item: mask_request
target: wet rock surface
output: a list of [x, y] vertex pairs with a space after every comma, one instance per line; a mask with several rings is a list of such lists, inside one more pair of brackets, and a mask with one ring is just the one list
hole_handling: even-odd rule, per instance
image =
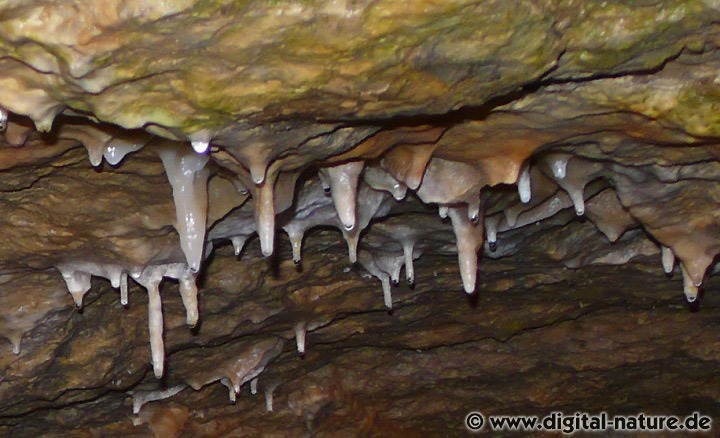
[[720, 5], [712, 1], [609, 2], [591, 1], [334, 1], [156, 2], [99, 0], [71, 4], [36, 0], [0, 6], [0, 231], [0, 350], [0, 433], [13, 436], [111, 436], [380, 435], [463, 434], [466, 413], [544, 415], [554, 411], [690, 415], [694, 411], [719, 418], [716, 256], [720, 253], [718, 79]]
[[[223, 278], [207, 281], [202, 288], [203, 324], [196, 335], [183, 326], [181, 302], [171, 287], [164, 291], [169, 377], [158, 383], [147, 364], [144, 312], [145, 294], [133, 288], [130, 309], [121, 308], [113, 291], [98, 292], [81, 315], [68, 309], [61, 311], [67, 332], [54, 334], [54, 351], [39, 383], [20, 376], [7, 376], [3, 391], [22, 403], [5, 405], [4, 432], [25, 435], [57, 431], [112, 435], [143, 435], [170, 427], [186, 435], [302, 434], [371, 433], [407, 434], [463, 432], [463, 417], [470, 409], [489, 414], [531, 413], [540, 415], [559, 410], [607, 411], [618, 415], [636, 412], [689, 414], [700, 407], [705, 415], [718, 415], [715, 371], [717, 366], [716, 299], [709, 293], [700, 312], [690, 313], [678, 292], [679, 278], [666, 279], [656, 257], [645, 257], [621, 267], [603, 266], [569, 270], [529, 252], [513, 260], [484, 260], [481, 270], [480, 296], [472, 303], [462, 297], [453, 260], [436, 257], [419, 261], [417, 286], [414, 290], [401, 286], [394, 290], [395, 308], [390, 316], [383, 308], [379, 284], [356, 271], [327, 270], [328, 257], [342, 267], [344, 254], [334, 235], [316, 236], [313, 241], [328, 241], [329, 251], [319, 260], [309, 247], [300, 278], [291, 263], [280, 264], [278, 278], [238, 290], [237, 284], [247, 284], [248, 272], [270, 270], [266, 262], [256, 255], [237, 263], [228, 248], [221, 248], [208, 268], [210, 274], [222, 268]], [[243, 385], [234, 405], [228, 402], [228, 390], [217, 380], [198, 391], [188, 388], [166, 400], [145, 404], [139, 417], [132, 414], [132, 392], [170, 388], [220, 372], [226, 364], [244, 358], [251, 347], [270, 348], [278, 343], [284, 346], [259, 377], [257, 395], [250, 394], [250, 383]], [[306, 353], [300, 358], [295, 350], [292, 327], [300, 320], [319, 327], [308, 331]], [[20, 371], [29, 353], [24, 353], [7, 368]], [[273, 393], [273, 412], [266, 412], [265, 392]], [[259, 252], [258, 245], [251, 243], [247, 250]], [[40, 348], [28, 347], [36, 359]]]

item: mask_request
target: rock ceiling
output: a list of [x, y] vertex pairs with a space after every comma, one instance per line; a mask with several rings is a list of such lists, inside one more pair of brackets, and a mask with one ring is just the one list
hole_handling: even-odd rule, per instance
[[[720, 2], [712, 0], [597, 1], [327, 0], [168, 1], [114, 0], [12, 0], [0, 3], [0, 101], [3, 131], [0, 147], [0, 229], [1, 337], [0, 426], [7, 432], [90, 430], [103, 434], [245, 434], [265, 430], [314, 430], [328, 404], [359, 411], [353, 380], [365, 382], [365, 396], [384, 404], [377, 413], [364, 410], [355, 431], [383, 427], [393, 433], [408, 433], [413, 410], [432, 416], [433, 401], [412, 392], [412, 381], [426, 369], [462, 377], [466, 355], [479, 355], [500, 368], [535, 357], [514, 355], [510, 343], [495, 348], [484, 340], [508, 339], [528, 328], [585, 315], [565, 286], [554, 305], [533, 296], [553, 284], [581, 286], [574, 269], [601, 282], [617, 273], [626, 276], [605, 292], [647, 306], [653, 299], [634, 295], [633, 285], [675, 291], [659, 293], [658, 302], [687, 302], [696, 309], [720, 251]], [[717, 319], [666, 307], [661, 315], [592, 314], [592, 322], [628, 318], [638, 337], [651, 338], [674, 324], [697, 324], [717, 331]], [[266, 393], [262, 410], [273, 410], [273, 392], [283, 395], [281, 421], [300, 421], [300, 429], [281, 429], [239, 394], [245, 388]], [[371, 389], [374, 375], [394, 375], [394, 395]], [[502, 294], [529, 301], [516, 313], [499, 308]], [[682, 353], [717, 362], [717, 349], [690, 346]], [[538, 337], [523, 344], [541, 356], [547, 337]], [[641, 263], [649, 257], [676, 281]], [[393, 351], [427, 350], [430, 355], [414, 358]], [[326, 433], [349, 427], [325, 420]], [[582, 343], [615, 338], [599, 332]], [[365, 377], [357, 362], [375, 363]], [[544, 404], [541, 390], [527, 399]], [[233, 423], [232, 416], [260, 424]], [[500, 389], [484, 386], [488, 398]], [[416, 431], [438, 429], [431, 422]]]

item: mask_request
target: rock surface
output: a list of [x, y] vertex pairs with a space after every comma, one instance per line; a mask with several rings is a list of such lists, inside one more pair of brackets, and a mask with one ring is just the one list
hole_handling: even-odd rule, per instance
[[10, 1], [0, 6], [0, 206], [0, 298], [0, 349], [0, 433], [13, 436], [94, 435], [110, 436], [381, 435], [463, 434], [466, 413], [544, 415], [554, 411], [625, 414], [703, 414], [720, 418], [717, 278], [711, 277], [720, 248], [720, 96], [719, 3], [711, 0], [678, 0], [617, 2], [560, 0], [506, 1], [284, 0], [212, 1]]

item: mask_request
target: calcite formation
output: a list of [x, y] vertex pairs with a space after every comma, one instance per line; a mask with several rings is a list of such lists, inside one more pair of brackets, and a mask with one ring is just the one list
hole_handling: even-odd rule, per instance
[[[608, 369], [632, 363], [631, 375], [640, 375], [642, 350], [661, 358], [685, 355], [669, 366], [684, 377], [690, 358], [702, 358], [706, 370], [718, 363], [716, 338], [681, 347], [699, 327], [717, 333], [717, 322], [710, 314], [689, 314], [678, 303], [697, 310], [720, 253], [720, 2], [712, 0], [609, 1], [259, 0], [235, 1], [27, 0], [0, 3], [0, 178], [3, 242], [0, 246], [0, 336], [8, 341], [0, 361], [0, 430], [18, 435], [75, 431], [99, 434], [153, 433], [158, 436], [278, 433], [364, 433], [382, 428], [387, 434], [462, 429], [463, 413], [483, 406], [510, 414], [513, 407], [607, 409], [590, 397], [590, 386], [578, 384], [556, 404], [552, 389], [563, 373], [547, 375], [542, 352], [556, 351], [557, 363], [595, 382], [607, 371], [590, 368], [595, 358], [606, 360]], [[411, 388], [414, 381], [481, 381], [498, 373], [500, 386], [483, 381], [473, 393], [451, 382], [446, 392], [458, 401], [444, 405]], [[530, 379], [522, 400], [499, 394], [514, 381], [506, 369], [515, 361], [523, 372], [546, 373], [547, 386]], [[677, 324], [687, 325], [673, 351], [651, 345]], [[627, 313], [597, 310], [611, 287], [610, 307], [626, 299], [640, 307]], [[638, 334], [636, 339], [602, 331], [615, 322]], [[686, 382], [690, 401], [718, 398]], [[265, 393], [262, 412], [240, 392]], [[523, 311], [502, 310], [501, 296], [509, 296]], [[578, 325], [577, 335], [565, 333], [557, 321]], [[518, 336], [536, 327], [549, 327], [546, 335]], [[364, 398], [379, 402], [376, 412], [358, 401]], [[640, 390], [628, 399], [648, 400]], [[528, 346], [525, 357], [512, 342]], [[556, 285], [557, 303], [546, 291]], [[481, 370], [467, 370], [473, 357]]]

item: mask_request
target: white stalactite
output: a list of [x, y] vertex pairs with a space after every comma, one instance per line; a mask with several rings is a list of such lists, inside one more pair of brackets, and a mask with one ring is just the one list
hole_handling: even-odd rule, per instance
[[266, 257], [272, 256], [274, 249], [275, 219], [274, 194], [274, 178], [268, 178], [263, 185], [259, 186], [256, 191], [257, 195], [255, 202], [255, 213], [256, 227], [260, 241], [262, 254]]
[[671, 248], [665, 246], [661, 246], [661, 259], [663, 268], [665, 273], [670, 274], [673, 272], [675, 263], [675, 257], [674, 253]]
[[681, 270], [683, 277], [683, 291], [685, 296], [688, 303], [692, 303], [696, 301], [698, 297], [699, 289], [698, 285], [695, 284], [686, 269], [683, 263], [680, 263]]
[[530, 166], [527, 162], [522, 168], [520, 172], [517, 184], [520, 198], [521, 202], [525, 204], [529, 203], [532, 197], [531, 182], [529, 170]]
[[465, 292], [469, 294], [473, 293], [476, 287], [478, 258], [477, 252], [482, 243], [482, 233], [478, 232], [477, 227], [483, 224], [474, 224], [468, 220], [466, 212], [465, 213], [462, 208], [454, 207], [449, 209], [449, 216], [452, 222], [453, 228], [456, 238], [456, 243], [458, 252], [460, 271]]
[[209, 160], [208, 156], [189, 153], [182, 153], [170, 148], [165, 148], [158, 152], [165, 168], [168, 179], [172, 187], [176, 213], [176, 229], [180, 237], [180, 243], [188, 264], [192, 270], [196, 271], [200, 269], [204, 251], [208, 203], [207, 181], [209, 174], [205, 166]]
[[307, 329], [307, 322], [299, 322], [294, 326], [294, 330], [296, 341], [297, 350], [300, 356], [305, 354], [306, 341]]
[[331, 189], [331, 195], [341, 222], [346, 230], [351, 230], [355, 227], [356, 217], [358, 180], [364, 167], [364, 161], [354, 161], [321, 169], [330, 185]]

